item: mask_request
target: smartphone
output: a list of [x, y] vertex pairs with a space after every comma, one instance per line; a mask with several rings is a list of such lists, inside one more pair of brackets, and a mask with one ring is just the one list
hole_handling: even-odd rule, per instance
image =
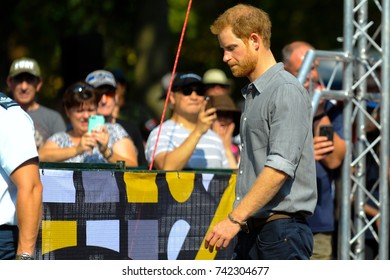
[[90, 134], [93, 129], [95, 130], [104, 125], [105, 124], [105, 120], [104, 116], [100, 115], [93, 115], [89, 117], [88, 122], [88, 131]]
[[320, 127], [320, 133], [319, 131], [320, 136], [325, 136], [327, 137], [329, 141], [333, 141], [334, 128], [333, 125], [323, 125], [321, 126]]
[[206, 110], [213, 107], [214, 105], [214, 101], [213, 96], [207, 96], [205, 99], [207, 102], [205, 109]]

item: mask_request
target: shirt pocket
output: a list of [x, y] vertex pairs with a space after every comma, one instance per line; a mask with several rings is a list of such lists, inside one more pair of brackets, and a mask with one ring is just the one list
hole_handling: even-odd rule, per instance
[[245, 130], [245, 135], [247, 140], [247, 144], [253, 150], [264, 149], [268, 147], [269, 141], [269, 127], [268, 123], [266, 119], [251, 119], [247, 120], [247, 126]]

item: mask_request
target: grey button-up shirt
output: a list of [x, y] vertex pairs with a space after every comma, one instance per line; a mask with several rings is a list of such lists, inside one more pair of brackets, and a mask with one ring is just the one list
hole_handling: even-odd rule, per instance
[[293, 75], [285, 71], [282, 63], [277, 63], [253, 82], [241, 90], [245, 100], [245, 108], [241, 118], [240, 132], [242, 145], [241, 158], [237, 178], [235, 207], [246, 194], [247, 194], [264, 167], [268, 166], [286, 173], [288, 177], [278, 193], [268, 204], [257, 212], [255, 216], [261, 218], [267, 217], [274, 212], [286, 212], [293, 213], [300, 212], [305, 215], [312, 215], [316, 204], [317, 198], [316, 176], [313, 144], [311, 99], [308, 93]]

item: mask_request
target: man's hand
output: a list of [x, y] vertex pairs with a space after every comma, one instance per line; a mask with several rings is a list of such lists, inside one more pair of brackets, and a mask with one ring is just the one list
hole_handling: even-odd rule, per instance
[[218, 250], [225, 249], [227, 248], [231, 241], [237, 234], [241, 229], [239, 225], [232, 222], [227, 218], [226, 218], [215, 226], [212, 230], [207, 236], [205, 240], [205, 248], [209, 250], [209, 252], [213, 252], [214, 248], [218, 251]]
[[316, 161], [324, 159], [327, 156], [334, 151], [334, 145], [332, 141], [329, 141], [327, 137], [325, 136], [317, 136], [313, 137], [314, 150], [314, 154], [315, 158]]
[[207, 103], [208, 102], [204, 101], [200, 113], [199, 111], [196, 127], [195, 129], [203, 135], [205, 133], [209, 130], [217, 117], [216, 110], [216, 108], [210, 108], [206, 110], [205, 108]]

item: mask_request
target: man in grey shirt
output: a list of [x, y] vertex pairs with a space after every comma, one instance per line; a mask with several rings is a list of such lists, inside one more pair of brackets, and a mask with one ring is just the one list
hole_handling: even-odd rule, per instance
[[237, 244], [233, 258], [238, 259], [310, 259], [313, 247], [313, 236], [305, 218], [313, 213], [317, 199], [316, 177], [313, 145], [311, 101], [307, 92], [291, 74], [285, 71], [282, 62], [277, 64], [270, 49], [271, 23], [267, 14], [263, 11], [250, 5], [238, 4], [221, 15], [211, 26], [211, 32], [217, 36], [221, 47], [224, 51], [223, 59], [229, 66], [235, 77], [247, 77], [251, 83], [242, 90], [245, 101], [244, 111], [241, 118], [241, 160], [238, 170], [234, 208], [228, 217], [215, 226], [206, 238], [205, 245], [210, 251], [226, 248], [237, 234]]
[[66, 127], [65, 123], [60, 113], [52, 109], [46, 107], [38, 103], [37, 99], [37, 95], [43, 85], [43, 81], [40, 68], [36, 60], [31, 58], [23, 57], [13, 61], [11, 65], [7, 82], [11, 97], [27, 112], [33, 121], [35, 130], [34, 135], [35, 141], [38, 149], [43, 146], [47, 139], [56, 132], [65, 131]]

